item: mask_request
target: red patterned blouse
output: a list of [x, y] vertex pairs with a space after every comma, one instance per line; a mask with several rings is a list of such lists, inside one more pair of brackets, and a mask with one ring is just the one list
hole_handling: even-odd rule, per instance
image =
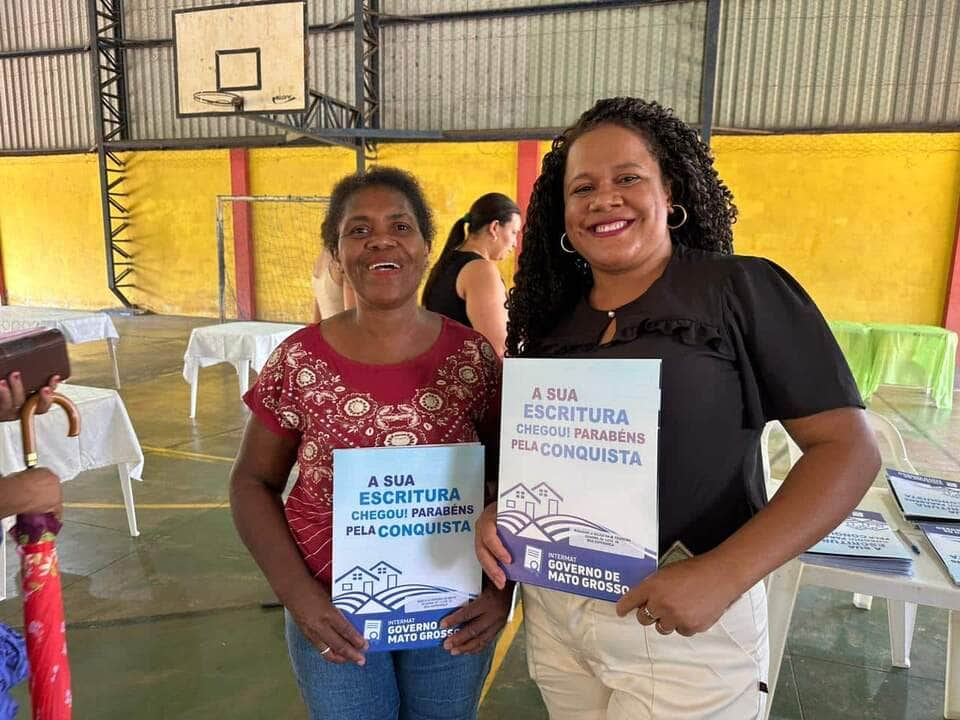
[[482, 442], [486, 447], [488, 477], [495, 476], [500, 396], [500, 362], [490, 344], [480, 334], [444, 317], [440, 336], [426, 352], [400, 364], [372, 365], [351, 360], [337, 353], [323, 337], [317, 325], [311, 325], [290, 336], [275, 349], [244, 400], [258, 419], [274, 432], [297, 439], [299, 475], [284, 507], [287, 521], [307, 565], [318, 579], [329, 587], [332, 558], [332, 450], [341, 448]]

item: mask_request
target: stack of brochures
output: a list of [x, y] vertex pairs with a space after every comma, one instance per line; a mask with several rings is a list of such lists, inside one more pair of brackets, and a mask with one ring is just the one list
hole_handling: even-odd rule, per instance
[[960, 483], [943, 479], [887, 469], [887, 478], [892, 492], [905, 518], [912, 521], [918, 521], [918, 526], [937, 555], [955, 584], [960, 586]]
[[894, 575], [911, 576], [913, 572], [913, 557], [910, 551], [896, 535], [880, 513], [855, 509], [837, 528], [801, 556], [804, 562], [857, 571]]
[[960, 522], [960, 483], [891, 469], [887, 469], [886, 474], [892, 492], [905, 518], [912, 521]]
[[951, 578], [954, 584], [960, 586], [960, 525], [954, 524], [942, 524], [922, 522], [917, 525], [922, 531], [930, 544], [934, 549]]

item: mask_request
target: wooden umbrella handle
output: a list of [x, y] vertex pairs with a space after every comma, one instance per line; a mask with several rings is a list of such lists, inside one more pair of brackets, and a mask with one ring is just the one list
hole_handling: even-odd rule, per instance
[[[28, 468], [34, 467], [39, 463], [36, 449], [36, 436], [34, 424], [34, 419], [36, 412], [36, 408], [41, 399], [40, 394], [36, 393], [26, 400], [20, 411], [20, 419], [25, 463]], [[69, 426], [67, 436], [72, 437], [78, 436], [80, 431], [80, 416], [76, 405], [68, 398], [58, 393], [54, 393], [51, 399], [53, 403], [59, 405], [67, 414]]]

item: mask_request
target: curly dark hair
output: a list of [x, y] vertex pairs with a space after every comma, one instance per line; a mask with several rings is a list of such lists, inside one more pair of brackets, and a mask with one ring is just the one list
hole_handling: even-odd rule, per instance
[[340, 225], [343, 219], [347, 202], [356, 192], [373, 187], [385, 187], [396, 191], [403, 195], [411, 205], [421, 234], [429, 249], [435, 236], [435, 226], [433, 216], [419, 183], [413, 175], [397, 168], [380, 166], [362, 173], [354, 173], [341, 178], [336, 184], [331, 194], [329, 207], [321, 227], [321, 236], [325, 247], [333, 257], [337, 256]]
[[637, 98], [621, 97], [600, 100], [552, 142], [552, 150], [544, 156], [541, 173], [534, 185], [523, 233], [523, 249], [520, 255], [513, 289], [509, 292], [507, 353], [516, 356], [546, 334], [588, 291], [593, 282], [589, 266], [580, 256], [562, 252], [558, 241], [565, 230], [563, 181], [569, 148], [580, 136], [602, 124], [612, 124], [634, 131], [643, 137], [658, 162], [665, 186], [669, 188], [673, 201], [682, 205], [688, 212], [687, 222], [671, 232], [672, 242], [726, 254], [732, 253], [732, 225], [738, 217], [732, 194], [717, 175], [709, 150], [694, 130], [658, 103]]

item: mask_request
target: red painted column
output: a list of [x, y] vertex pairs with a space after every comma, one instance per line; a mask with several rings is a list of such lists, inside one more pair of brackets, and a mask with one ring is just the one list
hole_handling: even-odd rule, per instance
[[[254, 264], [252, 236], [252, 202], [233, 202], [233, 225], [235, 272], [235, 280], [237, 295], [238, 316], [242, 320], [251, 320], [255, 318]], [[244, 196], [250, 195], [248, 150], [244, 148], [230, 150], [231, 194]]]
[[[516, 197], [517, 203], [521, 210], [521, 218], [525, 223], [531, 194], [534, 186], [535, 181], [539, 174], [539, 158], [538, 141], [519, 141], [518, 145], [517, 162], [517, 192]], [[522, 234], [518, 241], [516, 252], [517, 257], [522, 250]]]

